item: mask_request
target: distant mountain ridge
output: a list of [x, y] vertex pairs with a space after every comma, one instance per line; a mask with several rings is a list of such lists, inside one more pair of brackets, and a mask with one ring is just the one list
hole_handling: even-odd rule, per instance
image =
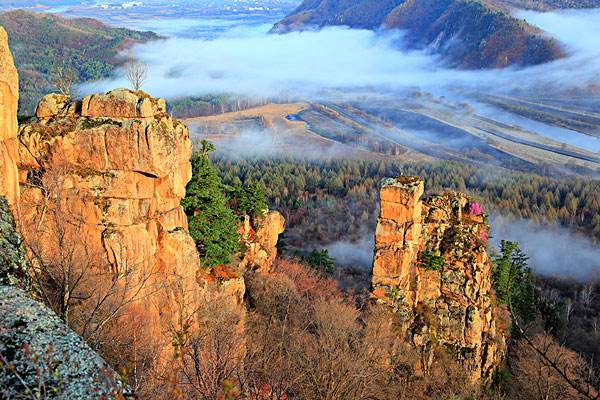
[[[451, 66], [472, 69], [485, 68], [499, 68], [514, 65], [535, 65], [562, 58], [564, 53], [559, 43], [534, 26], [511, 16], [507, 10], [509, 4], [525, 4], [525, 0], [329, 0], [305, 0], [296, 10], [274, 26], [272, 32], [281, 33], [303, 29], [336, 25], [345, 25], [353, 28], [372, 29], [401, 29], [406, 31], [408, 45], [412, 48], [430, 48], [434, 51], [443, 55]], [[558, 0], [550, 3], [569, 3]], [[584, 2], [592, 4], [594, 0]]]

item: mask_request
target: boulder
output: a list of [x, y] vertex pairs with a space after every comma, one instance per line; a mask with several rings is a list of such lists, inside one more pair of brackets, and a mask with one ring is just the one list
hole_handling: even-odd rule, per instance
[[48, 119], [54, 117], [63, 113], [67, 106], [72, 105], [74, 111], [76, 103], [71, 103], [69, 96], [54, 93], [44, 96], [36, 108], [36, 117], [41, 120]]
[[104, 94], [95, 94], [85, 97], [83, 101], [81, 115], [90, 118], [112, 118], [116, 119], [139, 118], [152, 118], [160, 114], [166, 114], [166, 103], [164, 99], [155, 99], [143, 92], [139, 91], [133, 91], [126, 89], [117, 89]]
[[42, 304], [32, 299], [22, 290], [9, 286], [0, 286], [0, 393], [7, 398], [20, 398], [26, 394], [31, 398], [76, 399], [124, 398], [128, 393], [121, 383], [121, 378], [87, 345], [83, 339], [68, 328], [56, 314]]

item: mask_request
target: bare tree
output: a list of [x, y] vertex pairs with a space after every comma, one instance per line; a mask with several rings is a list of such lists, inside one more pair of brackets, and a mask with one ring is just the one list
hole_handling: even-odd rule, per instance
[[75, 85], [77, 84], [79, 77], [78, 71], [71, 66], [63, 62], [53, 68], [51, 72], [51, 79], [58, 92], [66, 96], [72, 97], [76, 97]]
[[139, 60], [130, 59], [125, 66], [125, 76], [129, 81], [131, 85], [134, 90], [140, 90], [146, 80], [148, 76], [148, 68], [147, 64]]
[[228, 296], [217, 293], [213, 294], [205, 293], [205, 298], [195, 316], [196, 321], [189, 321], [183, 325], [183, 331], [174, 332], [174, 343], [178, 356], [180, 368], [177, 376], [178, 385], [182, 388], [186, 398], [215, 400], [225, 398], [224, 394], [235, 386], [239, 380], [242, 370], [245, 351], [245, 338], [243, 326], [243, 310]]
[[65, 176], [69, 175], [69, 168], [57, 166], [47, 173], [33, 186], [40, 189], [43, 196], [41, 204], [36, 202], [32, 218], [23, 223], [22, 229], [30, 260], [33, 279], [43, 301], [59, 315], [71, 328], [89, 341], [97, 342], [106, 326], [127, 311], [129, 305], [140, 302], [159, 289], [152, 284], [153, 268], [142, 265], [131, 265], [126, 269], [115, 271], [109, 263], [98, 238], [94, 239], [94, 229], [90, 231], [84, 220], [71, 210], [77, 205], [68, 202], [74, 197], [65, 191]]

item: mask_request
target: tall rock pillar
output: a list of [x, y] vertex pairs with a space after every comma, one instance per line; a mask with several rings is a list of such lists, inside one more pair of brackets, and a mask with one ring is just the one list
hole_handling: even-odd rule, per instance
[[17, 119], [18, 97], [18, 74], [14, 64], [13, 58], [8, 45], [8, 40], [6, 31], [0, 26], [0, 195], [6, 198], [10, 206], [14, 208], [18, 204], [19, 194], [18, 169], [15, 162], [18, 156], [17, 133], [18, 126]]
[[498, 322], [502, 319], [492, 286], [491, 264], [487, 252], [489, 226], [479, 205], [460, 193], [448, 193], [423, 199], [424, 183], [419, 177], [401, 177], [384, 179], [381, 188], [381, 212], [376, 232], [372, 282], [374, 296], [379, 302], [390, 306], [399, 317], [401, 337], [423, 351], [424, 369], [432, 362], [431, 354], [434, 348], [441, 346], [451, 353], [468, 371], [473, 381], [489, 380], [497, 366], [502, 362], [506, 350], [505, 333]]

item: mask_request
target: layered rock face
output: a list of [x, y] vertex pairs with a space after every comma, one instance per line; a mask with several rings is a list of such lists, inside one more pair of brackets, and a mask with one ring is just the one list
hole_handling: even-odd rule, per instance
[[505, 333], [498, 326], [498, 311], [492, 286], [490, 261], [486, 252], [489, 227], [485, 222], [483, 212], [479, 206], [463, 195], [452, 193], [421, 200], [424, 190], [424, 182], [416, 177], [400, 177], [383, 180], [381, 191], [381, 212], [377, 227], [372, 283], [374, 288], [374, 296], [381, 302], [394, 308], [401, 321], [401, 333], [405, 338], [423, 351], [423, 367], [427, 368], [432, 361], [432, 351], [436, 345], [443, 345], [466, 367], [474, 381], [490, 379], [493, 372], [503, 359], [506, 351]]
[[268, 211], [265, 216], [251, 223], [250, 219], [247, 215], [240, 229], [241, 236], [241, 240], [246, 249], [245, 255], [240, 265], [244, 269], [253, 269], [268, 273], [277, 255], [277, 244], [279, 235], [283, 233], [285, 229], [285, 219], [278, 211]]
[[[47, 95], [39, 105], [34, 119], [19, 128], [19, 170], [21, 185], [21, 223], [24, 237], [43, 247], [48, 234], [47, 247], [56, 246], [57, 231], [67, 226], [65, 243], [83, 243], [86, 257], [90, 263], [107, 263], [117, 275], [132, 270], [150, 277], [147, 290], [151, 292], [175, 282], [191, 286], [185, 290], [193, 294], [199, 262], [195, 244], [187, 231], [187, 218], [180, 203], [191, 175], [192, 146], [187, 128], [167, 114], [164, 100], [155, 99], [142, 92], [119, 89], [108, 93], [89, 96], [79, 103], [57, 94]], [[145, 306], [154, 310], [157, 319], [165, 317], [176, 304], [168, 295], [173, 290], [167, 290], [145, 302]], [[38, 252], [51, 255], [52, 248], [42, 248]]]
[[18, 76], [8, 44], [7, 34], [4, 29], [0, 26], [0, 195], [6, 198], [11, 206], [15, 206], [18, 201], [19, 196], [19, 192], [17, 168], [15, 162], [17, 158], [17, 118], [18, 96]]

